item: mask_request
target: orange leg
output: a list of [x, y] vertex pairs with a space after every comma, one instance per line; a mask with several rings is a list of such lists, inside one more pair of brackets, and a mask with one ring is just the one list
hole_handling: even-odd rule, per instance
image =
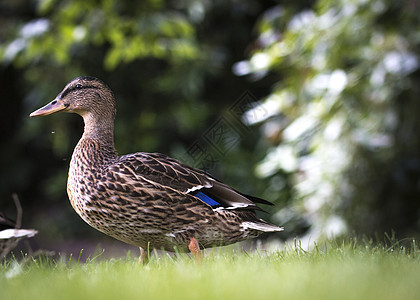
[[189, 249], [192, 254], [195, 258], [197, 262], [201, 262], [202, 255], [201, 254], [200, 247], [198, 242], [195, 238], [191, 238], [190, 242], [188, 246]]
[[143, 249], [144, 248], [139, 247], [140, 250], [139, 263], [144, 265], [148, 263], [149, 259], [149, 257], [148, 252]]

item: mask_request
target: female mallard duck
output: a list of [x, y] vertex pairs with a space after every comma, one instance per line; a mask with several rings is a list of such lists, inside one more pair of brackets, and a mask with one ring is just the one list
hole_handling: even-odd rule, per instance
[[226, 245], [257, 236], [261, 233], [279, 231], [283, 229], [257, 218], [255, 211], [261, 209], [254, 203], [272, 204], [264, 200], [243, 194], [223, 183], [201, 170], [190, 167], [162, 154], [142, 152], [120, 156], [115, 152], [113, 132], [116, 112], [114, 94], [100, 79], [92, 77], [78, 77], [68, 83], [60, 94], [50, 103], [30, 114], [31, 117], [43, 116], [62, 111], [76, 113], [83, 117], [85, 126], [83, 135], [74, 150], [70, 164], [67, 187], [68, 196], [74, 209], [85, 222], [102, 232], [126, 243], [140, 247], [143, 258], [148, 258], [144, 249], [163, 249], [169, 251], [191, 251], [195, 256], [199, 254], [200, 247], [208, 247]]

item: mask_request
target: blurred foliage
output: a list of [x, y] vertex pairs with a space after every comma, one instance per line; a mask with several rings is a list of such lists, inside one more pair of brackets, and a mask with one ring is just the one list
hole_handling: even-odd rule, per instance
[[20, 195], [32, 226], [57, 238], [96, 233], [83, 224], [67, 204], [65, 186], [69, 157], [83, 129], [80, 117], [65, 115], [30, 120], [27, 115], [53, 98], [69, 80], [82, 74], [100, 77], [113, 89], [117, 97], [116, 146], [120, 154], [142, 151], [166, 153], [195, 166], [204, 168], [234, 187], [274, 202], [272, 221], [285, 225], [287, 231], [282, 237], [302, 234], [310, 227], [307, 237], [314, 239], [324, 235], [338, 235], [347, 231], [371, 234], [394, 230], [401, 236], [418, 235], [420, 223], [419, 181], [420, 167], [418, 122], [420, 16], [416, 13], [420, 4], [418, 0], [394, 3], [390, 0], [314, 1], [285, 1], [280, 5], [274, 1], [189, 1], [66, 0], [16, 1], [7, 0], [0, 3], [0, 82], [4, 115], [1, 128], [0, 210], [9, 210], [12, 191]]
[[257, 23], [259, 32], [258, 45], [249, 59], [237, 63], [234, 67], [236, 74], [260, 80], [268, 76], [277, 76], [278, 80], [271, 92], [257, 107], [247, 113], [248, 124], [260, 123], [264, 140], [270, 143], [266, 157], [255, 168], [259, 176], [272, 182], [268, 190], [278, 191], [278, 182], [292, 182], [294, 206], [281, 209], [277, 214], [277, 220], [293, 219], [297, 215], [304, 215], [312, 226], [307, 236], [313, 239], [323, 235], [338, 235], [350, 230], [371, 235], [395, 230], [399, 236], [416, 235], [420, 232], [420, 152], [419, 87], [420, 1], [357, 0], [353, 1], [319, 0], [313, 8], [294, 14], [285, 6], [277, 6], [267, 11]]

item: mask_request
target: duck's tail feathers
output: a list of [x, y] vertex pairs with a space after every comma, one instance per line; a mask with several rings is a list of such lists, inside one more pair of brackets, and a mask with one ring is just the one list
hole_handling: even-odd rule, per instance
[[38, 233], [36, 230], [30, 229], [6, 229], [1, 231], [0, 232], [0, 239], [6, 239], [15, 238], [28, 237], [26, 238], [32, 237]]
[[256, 230], [262, 232], [277, 232], [282, 231], [285, 229], [283, 227], [277, 226], [266, 222], [260, 219], [258, 222], [252, 221], [246, 221], [241, 223], [241, 227], [245, 230], [246, 229], [251, 229]]

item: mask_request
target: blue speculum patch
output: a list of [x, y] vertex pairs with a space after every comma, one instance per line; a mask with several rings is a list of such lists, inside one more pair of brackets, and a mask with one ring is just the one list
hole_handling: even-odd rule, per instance
[[198, 198], [207, 204], [213, 207], [220, 206], [222, 205], [216, 201], [212, 198], [208, 196], [202, 192], [199, 192], [193, 195]]

